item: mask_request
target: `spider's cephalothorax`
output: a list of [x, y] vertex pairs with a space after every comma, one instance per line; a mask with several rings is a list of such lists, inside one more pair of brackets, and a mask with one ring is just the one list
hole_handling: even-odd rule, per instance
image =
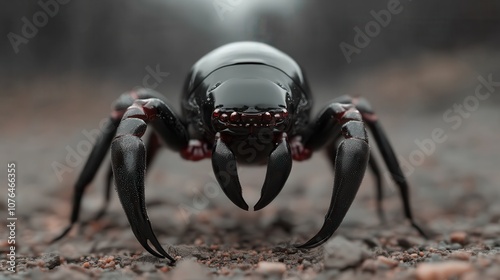
[[[383, 220], [382, 203], [381, 175], [378, 165], [370, 152], [365, 125], [371, 130], [385, 162], [401, 192], [405, 215], [421, 234], [425, 235], [413, 219], [409, 201], [408, 186], [389, 142], [375, 114], [366, 100], [344, 96], [335, 99], [322, 110], [317, 117], [309, 121], [312, 101], [307, 81], [299, 65], [286, 54], [265, 44], [253, 42], [239, 42], [223, 46], [207, 54], [194, 65], [186, 80], [182, 98], [182, 116], [175, 114], [163, 96], [149, 89], [139, 89], [124, 94], [115, 102], [113, 111], [102, 135], [98, 140], [75, 186], [71, 223], [55, 241], [66, 235], [77, 220], [84, 190], [93, 178], [111, 145], [112, 168], [108, 170], [106, 202], [109, 201], [111, 180], [113, 176], [119, 197], [135, 236], [145, 249], [153, 255], [174, 260], [161, 246], [152, 230], [146, 210], [144, 198], [144, 182], [145, 170], [160, 147], [164, 145], [178, 152], [185, 159], [195, 161], [210, 157], [215, 175], [223, 191], [233, 203], [245, 210], [249, 208], [243, 198], [237, 170], [237, 164], [260, 164], [268, 166], [260, 199], [254, 207], [256, 211], [269, 204], [279, 193], [285, 184], [292, 166], [292, 160], [307, 160], [315, 150], [325, 147], [335, 172], [332, 199], [323, 227], [315, 236], [298, 248], [310, 248], [318, 246], [330, 238], [340, 225], [354, 199], [368, 164], [376, 176], [378, 216]], [[149, 123], [154, 130], [145, 145], [141, 139]], [[97, 218], [102, 216], [106, 208], [106, 204], [98, 214]]]
[[[199, 60], [193, 67], [186, 81], [184, 92], [182, 108], [190, 127], [196, 132], [197, 136], [212, 144], [217, 134], [229, 145], [240, 163], [255, 164], [266, 162], [273, 144], [278, 144], [284, 132], [289, 136], [305, 129], [306, 123], [309, 118], [311, 102], [308, 85], [298, 64], [287, 55], [265, 44], [249, 42], [241, 42], [227, 45], [216, 49]], [[246, 148], [253, 148], [252, 152], [247, 152]]]

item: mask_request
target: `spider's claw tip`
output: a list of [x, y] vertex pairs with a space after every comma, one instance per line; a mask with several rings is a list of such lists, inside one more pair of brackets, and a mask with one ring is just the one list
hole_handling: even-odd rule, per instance
[[276, 148], [270, 153], [265, 181], [261, 193], [261, 197], [254, 207], [254, 210], [257, 211], [263, 208], [273, 201], [282, 189], [289, 175], [292, 168], [292, 157], [290, 147], [286, 140], [286, 136], [285, 134]]
[[73, 227], [74, 224], [72, 223], [66, 227], [61, 233], [50, 241], [49, 244], [52, 244], [60, 240], [66, 236]]
[[[159, 258], [166, 258], [175, 263], [175, 259], [168, 254], [163, 248], [157, 239], [152, 230], [149, 220], [147, 224], [140, 228], [142, 229], [137, 231], [137, 227], [131, 227], [136, 235], [137, 239], [144, 248], [151, 254]], [[151, 248], [150, 244], [155, 248], [155, 249]]]
[[304, 244], [300, 244], [294, 245], [296, 248], [301, 249], [311, 249], [319, 246], [326, 242], [332, 236], [335, 231], [335, 227], [331, 219], [326, 219], [323, 226], [317, 234], [305, 243]]
[[412, 224], [413, 228], [415, 228], [421, 236], [425, 239], [430, 239], [436, 235], [436, 233], [435, 232], [431, 232], [428, 230], [427, 229], [425, 230], [416, 223], [414, 222], [410, 223]]
[[[131, 222], [130, 224], [133, 232], [139, 242], [143, 247], [145, 249], [151, 254], [159, 258], [168, 258], [171, 262], [175, 261], [162, 247], [152, 229], [151, 224], [147, 216], [141, 216], [134, 220], [136, 222]], [[150, 246], [151, 244], [154, 248], [154, 249]]]

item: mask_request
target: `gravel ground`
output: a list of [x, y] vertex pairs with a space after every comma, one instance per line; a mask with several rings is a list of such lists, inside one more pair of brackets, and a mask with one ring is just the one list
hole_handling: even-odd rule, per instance
[[[17, 119], [0, 119], [4, 133], [0, 142], [3, 165], [12, 160], [17, 162], [16, 255], [17, 274], [6, 272], [9, 247], [5, 239], [0, 240], [0, 279], [217, 279], [500, 279], [500, 224], [498, 156], [498, 94], [478, 103], [477, 108], [460, 119], [460, 124], [443, 120], [443, 114], [472, 95], [479, 84], [477, 77], [492, 74], [494, 80], [500, 80], [497, 55], [477, 49], [453, 54], [429, 55], [402, 62], [393, 62], [346, 79], [335, 88], [335, 92], [355, 94], [363, 93], [374, 104], [402, 162], [410, 162], [411, 153], [420, 149], [415, 140], [431, 139], [433, 129], [443, 129], [446, 141], [434, 144], [435, 148], [417, 164], [407, 163], [404, 167], [411, 185], [413, 209], [418, 221], [435, 235], [429, 240], [422, 239], [403, 218], [397, 189], [386, 179], [384, 206], [388, 222], [381, 224], [375, 213], [373, 178], [367, 174], [356, 200], [337, 234], [322, 247], [311, 250], [296, 250], [292, 244], [306, 241], [320, 229], [330, 198], [333, 175], [323, 155], [318, 152], [310, 162], [295, 163], [286, 187], [273, 203], [260, 212], [245, 212], [233, 205], [214, 184], [210, 162], [191, 163], [168, 151], [162, 151], [150, 171], [146, 193], [149, 214], [160, 241], [178, 261], [173, 267], [145, 252], [133, 235], [114, 192], [108, 214], [100, 221], [77, 227], [64, 239], [52, 245], [47, 244], [67, 223], [73, 184], [82, 167], [78, 165], [59, 180], [52, 168], [53, 162], [64, 163], [69, 149], [75, 149], [86, 139], [83, 130], [92, 131], [106, 114], [113, 99], [123, 90], [117, 84], [74, 80], [53, 82], [42, 79], [10, 87], [12, 93], [0, 107], [1, 111]], [[250, 204], [258, 200], [264, 169], [242, 167], [240, 173], [246, 199]], [[86, 193], [82, 209], [82, 220], [89, 220], [102, 204], [103, 169]], [[312, 87], [318, 92], [331, 92], [329, 81]], [[318, 107], [333, 96], [319, 94], [317, 102]], [[0, 230], [2, 238], [8, 234], [4, 225]], [[1, 198], [0, 208], [6, 210], [5, 198]]]

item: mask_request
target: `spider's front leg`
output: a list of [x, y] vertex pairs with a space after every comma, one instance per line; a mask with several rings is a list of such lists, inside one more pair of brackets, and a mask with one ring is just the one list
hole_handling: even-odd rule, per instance
[[[112, 167], [110, 162], [105, 177], [104, 202], [100, 209], [94, 217], [88, 221], [82, 223], [83, 226], [87, 225], [91, 221], [97, 221], [101, 219], [106, 214], [107, 208], [111, 199], [111, 189], [113, 177], [113, 172]], [[153, 132], [149, 136], [146, 143], [146, 171], [150, 167], [153, 160], [161, 147], [161, 142], [160, 144], [159, 138], [157, 134]]]
[[[394, 181], [399, 189], [403, 206], [404, 214], [411, 224], [419, 233], [424, 238], [428, 239], [429, 235], [414, 219], [410, 205], [409, 190], [409, 186], [396, 157], [395, 153], [389, 140], [385, 133], [377, 116], [368, 101], [363, 98], [354, 98], [346, 95], [338, 98], [338, 102], [349, 105], [354, 105], [358, 109], [362, 116], [364, 121], [369, 129], [372, 133], [385, 163]], [[373, 160], [371, 165], [377, 180], [378, 198], [377, 197], [379, 213], [381, 210], [381, 202], [382, 198], [381, 185], [381, 173]]]
[[[69, 225], [55, 238], [50, 243], [58, 241], [68, 234], [74, 225], [78, 222], [81, 204], [85, 190], [93, 179], [96, 174], [108, 151], [123, 116], [128, 107], [132, 105], [135, 100], [140, 99], [156, 98], [164, 100], [161, 94], [149, 89], [138, 89], [122, 94], [113, 104], [113, 109], [109, 118], [102, 129], [102, 134], [97, 138], [94, 146], [74, 186], [72, 206]], [[104, 204], [94, 219], [99, 219], [105, 213], [106, 207], [110, 199], [111, 182], [113, 174], [110, 166], [106, 179], [106, 195]], [[147, 163], [149, 163], [158, 149], [157, 141], [153, 141], [156, 136], [152, 133], [148, 146]]]
[[[147, 213], [145, 204], [144, 185], [146, 162], [146, 152], [144, 144], [140, 138], [144, 133], [149, 122], [167, 145], [173, 149], [179, 151], [188, 145], [188, 134], [186, 128], [165, 103], [158, 99], [152, 99], [138, 100], [127, 109], [119, 126], [115, 137], [111, 145], [111, 152], [112, 166], [118, 195], [131, 227], [137, 239], [145, 249], [153, 255], [162, 258], [167, 258], [173, 262], [175, 261], [161, 246], [152, 229]], [[152, 249], [148, 244], [148, 240], [156, 250]]]
[[316, 121], [312, 125], [310, 130], [312, 133], [304, 140], [303, 144], [307, 149], [314, 150], [321, 147], [341, 133], [344, 139], [338, 146], [335, 158], [335, 175], [333, 191], [331, 202], [322, 228], [316, 235], [304, 244], [297, 246], [299, 248], [312, 248], [320, 245], [328, 240], [339, 227], [354, 199], [364, 176], [369, 158], [370, 152], [366, 130], [360, 112], [352, 105], [345, 105], [338, 103], [333, 103], [323, 110]]

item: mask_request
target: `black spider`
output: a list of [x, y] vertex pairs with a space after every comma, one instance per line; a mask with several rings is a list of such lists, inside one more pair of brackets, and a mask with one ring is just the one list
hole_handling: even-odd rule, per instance
[[[105, 130], [96, 143], [76, 184], [70, 225], [55, 241], [66, 235], [78, 219], [83, 192], [93, 178], [111, 145], [112, 168], [108, 173], [108, 191], [105, 201], [109, 201], [110, 182], [113, 175], [120, 200], [136, 238], [148, 252], [155, 256], [174, 260], [161, 246], [152, 230], [146, 210], [144, 196], [144, 178], [146, 168], [162, 144], [178, 152], [185, 159], [196, 161], [211, 157], [214, 173], [223, 191], [232, 202], [244, 210], [248, 210], [248, 206], [244, 200], [236, 168], [237, 164], [267, 164], [267, 171], [260, 199], [253, 210], [262, 209], [276, 197], [283, 187], [291, 170], [292, 161], [309, 159], [313, 151], [326, 147], [335, 171], [332, 200], [322, 228], [314, 237], [297, 248], [313, 248], [327, 241], [340, 225], [356, 195], [368, 164], [376, 176], [377, 182], [379, 216], [383, 218], [381, 206], [382, 195], [380, 170], [376, 162], [371, 156], [365, 125], [371, 130], [385, 162], [401, 193], [405, 214], [415, 229], [426, 235], [414, 221], [410, 207], [408, 186], [389, 142], [368, 102], [364, 99], [345, 96], [335, 99], [323, 109], [317, 118], [310, 122], [311, 98], [308, 84], [300, 67], [292, 58], [277, 49], [261, 43], [251, 42], [239, 42], [223, 46], [207, 54], [195, 64], [187, 78], [182, 99], [182, 117], [177, 116], [169, 106], [162, 95], [148, 89], [140, 89], [124, 94], [116, 101]], [[145, 146], [141, 139], [149, 123], [155, 131]], [[96, 218], [101, 217], [105, 210], [105, 205]], [[156, 250], [150, 247], [148, 240]]]

